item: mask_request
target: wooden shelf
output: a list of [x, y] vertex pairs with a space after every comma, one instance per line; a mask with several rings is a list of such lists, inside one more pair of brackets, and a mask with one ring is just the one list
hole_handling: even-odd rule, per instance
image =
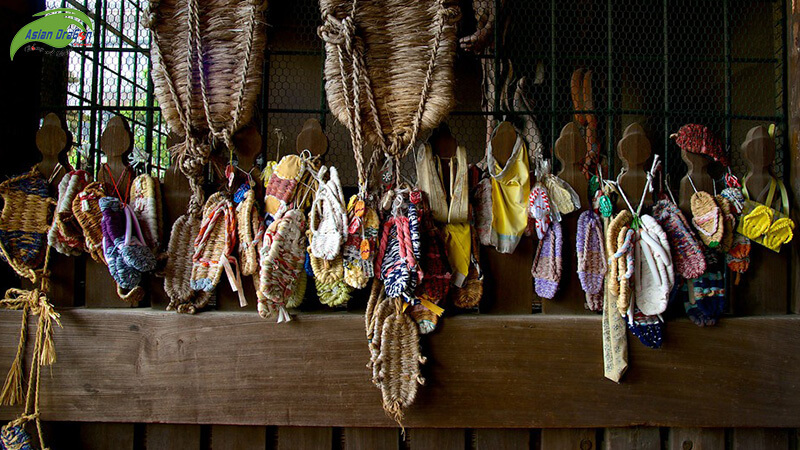
[[[649, 350], [630, 338], [630, 370], [620, 386], [603, 378], [600, 316], [477, 316], [448, 317], [435, 335], [424, 340], [424, 353], [430, 357], [425, 372], [428, 381], [404, 422], [408, 427], [512, 428], [660, 426], [681, 427], [793, 427], [800, 423], [800, 315], [727, 318], [717, 327], [702, 330], [687, 321], [669, 322], [663, 349]], [[42, 399], [43, 420], [115, 422], [155, 422], [209, 424], [390, 427], [396, 425], [382, 413], [379, 392], [371, 385], [365, 365], [368, 359], [362, 316], [354, 313], [301, 314], [290, 324], [277, 324], [252, 314], [211, 312], [188, 316], [150, 310], [75, 309], [62, 310], [63, 329], [56, 329], [57, 364], [52, 371], [43, 370]], [[5, 374], [15, 352], [21, 313], [5, 310], [0, 315], [0, 371]], [[4, 406], [0, 413], [6, 420], [18, 411]]]

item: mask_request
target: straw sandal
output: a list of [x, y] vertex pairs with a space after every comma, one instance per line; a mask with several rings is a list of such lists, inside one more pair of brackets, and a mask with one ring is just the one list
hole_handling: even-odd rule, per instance
[[59, 195], [52, 225], [48, 233], [48, 243], [60, 253], [69, 256], [78, 256], [83, 253], [85, 246], [81, 227], [78, 223], [72, 210], [72, 203], [81, 190], [89, 183], [90, 177], [86, 171], [73, 171], [66, 174], [59, 183], [58, 189]]

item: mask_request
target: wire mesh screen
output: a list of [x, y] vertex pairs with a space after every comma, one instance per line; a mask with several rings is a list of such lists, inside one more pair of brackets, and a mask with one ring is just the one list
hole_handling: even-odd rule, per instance
[[[646, 131], [654, 151], [664, 156], [675, 183], [686, 170], [677, 147], [668, 137], [685, 123], [701, 123], [711, 128], [731, 150], [734, 172], [741, 177], [747, 171], [738, 150], [748, 130], [757, 125], [776, 124], [776, 173], [782, 173], [786, 123], [785, 80], [785, 1], [721, 0], [582, 0], [539, 2], [504, 0], [461, 1], [462, 17], [459, 34], [479, 43], [459, 52], [456, 63], [456, 107], [448, 122], [455, 136], [467, 148], [471, 163], [482, 157], [491, 127], [504, 118], [513, 121], [529, 139], [540, 139], [548, 151], [576, 111], [594, 114], [598, 118], [601, 150], [607, 158], [610, 172], [619, 169], [615, 148], [626, 126], [638, 121]], [[347, 131], [329, 115], [325, 103], [322, 76], [323, 50], [315, 28], [320, 22], [317, 2], [310, 0], [271, 3], [269, 13], [270, 32], [261, 129], [269, 133], [267, 156], [273, 158], [278, 148], [274, 128], [280, 128], [286, 136], [296, 136], [306, 118], [313, 116], [321, 120], [331, 141], [328, 162], [338, 166], [346, 184], [356, 183]], [[592, 110], [573, 104], [569, 82], [575, 69], [593, 72]], [[293, 150], [293, 139], [285, 140], [282, 152]], [[534, 123], [541, 133], [538, 138], [531, 128]], [[410, 171], [410, 160], [403, 166]]]
[[[601, 150], [612, 173], [619, 167], [614, 149], [626, 126], [638, 121], [644, 128], [655, 151], [663, 155], [675, 184], [685, 170], [676, 145], [667, 137], [685, 123], [704, 123], [731, 149], [734, 172], [741, 176], [747, 170], [738, 150], [748, 130], [757, 125], [776, 124], [777, 156], [774, 169], [781, 175], [786, 121], [786, 32], [785, 1], [725, 0], [574, 0], [568, 1], [462, 0], [459, 35], [469, 43], [456, 56], [456, 107], [447, 121], [473, 163], [483, 156], [490, 131], [499, 119], [512, 120], [528, 139], [541, 141], [547, 150], [552, 149], [560, 131], [578, 113], [593, 113], [598, 119]], [[170, 162], [166, 144], [167, 130], [153, 94], [149, 53], [150, 34], [139, 25], [146, 2], [142, 0], [47, 0], [47, 7], [76, 7], [94, 18], [95, 38], [90, 47], [72, 49], [66, 59], [48, 56], [45, 61], [43, 110], [64, 111], [74, 138], [72, 160], [83, 168], [97, 169], [99, 137], [107, 120], [116, 112], [128, 118], [135, 138], [134, 148], [144, 169], [161, 175]], [[291, 2], [270, 2], [267, 19], [270, 25], [259, 116], [267, 160], [294, 150], [294, 140], [307, 117], [319, 118], [331, 142], [326, 161], [339, 167], [343, 183], [354, 186], [356, 179], [348, 131], [332, 117], [326, 105], [323, 77], [324, 49], [315, 29], [322, 22], [316, 0], [299, 0]], [[572, 101], [570, 80], [576, 69], [592, 72], [593, 85], [591, 110]], [[404, 161], [404, 171], [412, 172], [411, 160]], [[285, 136], [279, 149], [279, 134]]]
[[167, 131], [154, 96], [150, 75], [151, 67], [149, 54], [150, 34], [140, 24], [147, 2], [142, 0], [46, 0], [47, 9], [69, 7], [84, 11], [93, 21], [94, 28], [86, 46], [73, 46], [65, 56], [45, 55], [43, 63], [43, 76], [42, 109], [46, 112], [52, 111], [63, 113], [68, 127], [73, 136], [73, 148], [69, 153], [70, 162], [77, 167], [95, 172], [104, 158], [99, 150], [100, 137], [108, 120], [116, 114], [126, 117], [134, 140], [131, 160], [138, 171], [149, 171], [160, 176], [169, 164], [169, 155], [166, 148]]

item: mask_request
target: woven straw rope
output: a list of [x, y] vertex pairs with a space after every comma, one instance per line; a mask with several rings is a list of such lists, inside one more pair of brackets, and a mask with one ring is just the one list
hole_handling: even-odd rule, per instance
[[[196, 290], [212, 291], [218, 283], [221, 277], [223, 269], [223, 259], [228, 259], [232, 253], [236, 240], [235, 220], [233, 206], [231, 202], [224, 193], [218, 192], [209, 197], [203, 211], [203, 222], [194, 243], [195, 251], [192, 259], [193, 263], [191, 279], [192, 287]], [[207, 230], [202, 229], [204, 225], [208, 226]]]
[[[332, 111], [350, 132], [362, 193], [366, 187], [367, 179], [377, 163], [378, 152], [374, 152], [368, 164], [364, 166], [363, 149], [367, 141], [397, 162], [409, 152], [421, 130], [436, 127], [453, 106], [452, 86], [453, 80], [452, 65], [455, 52], [456, 28], [459, 12], [455, 2], [442, 0], [423, 1], [391, 0], [376, 1], [322, 0], [320, 6], [324, 23], [318, 31], [326, 46], [325, 76], [327, 93]], [[364, 115], [370, 119], [362, 123]]]
[[164, 288], [171, 301], [166, 310], [175, 310], [180, 313], [187, 313], [192, 314], [206, 306], [211, 296], [212, 292], [195, 292], [190, 286], [193, 265], [192, 258], [194, 251], [193, 242], [200, 230], [200, 218], [182, 214], [176, 221], [173, 226], [167, 252], [170, 256], [167, 261], [165, 269]]
[[256, 234], [258, 233], [259, 221], [258, 211], [256, 207], [256, 195], [255, 191], [251, 189], [246, 192], [243, 200], [236, 208], [236, 218], [239, 242], [239, 253], [242, 275], [247, 276], [255, 274], [258, 269], [258, 248], [256, 240]]
[[[205, 1], [201, 7], [197, 0], [151, 1], [145, 24], [153, 33], [152, 53], [154, 64], [153, 76], [155, 92], [170, 127], [183, 133], [185, 141], [171, 150], [178, 160], [182, 171], [189, 179], [193, 191], [188, 212], [193, 215], [200, 214], [203, 195], [200, 181], [204, 167], [209, 159], [211, 140], [220, 140], [233, 152], [232, 134], [251, 119], [256, 98], [260, 92], [262, 64], [265, 42], [265, 23], [260, 16], [266, 4], [258, 1], [215, 0]], [[207, 70], [211, 64], [215, 70]]]
[[0, 194], [4, 201], [4, 206], [0, 215], [0, 229], [3, 233], [3, 238], [0, 242], [0, 249], [3, 257], [17, 274], [32, 280], [36, 277], [32, 271], [41, 264], [47, 245], [47, 234], [51, 224], [49, 220], [53, 208], [56, 202], [46, 194], [48, 189], [47, 181], [39, 173], [34, 166], [30, 172], [8, 180], [0, 184]]
[[99, 206], [99, 199], [106, 195], [101, 182], [92, 182], [83, 189], [73, 201], [72, 206], [73, 213], [78, 223], [82, 229], [87, 251], [95, 261], [105, 264], [105, 259], [102, 247], [102, 231], [101, 227], [102, 213]]
[[416, 324], [409, 316], [399, 311], [395, 311], [384, 321], [381, 336], [381, 345], [378, 359], [380, 367], [378, 378], [381, 383], [383, 406], [386, 413], [402, 426], [403, 411], [414, 402], [419, 386], [423, 384], [425, 380], [421, 377], [420, 367], [425, 361], [420, 352], [419, 334]]

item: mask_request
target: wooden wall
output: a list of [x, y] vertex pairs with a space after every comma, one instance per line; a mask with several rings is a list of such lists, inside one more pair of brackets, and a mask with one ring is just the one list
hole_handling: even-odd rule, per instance
[[[87, 307], [63, 310], [64, 328], [55, 331], [59, 363], [43, 379], [42, 406], [49, 446], [53, 449], [466, 449], [798, 449], [800, 356], [800, 317], [785, 312], [798, 310], [799, 275], [785, 265], [800, 263], [800, 245], [792, 245], [763, 272], [763, 282], [788, 288], [782, 295], [768, 298], [756, 288], [741, 300], [749, 317], [726, 317], [718, 327], [703, 330], [682, 319], [669, 322], [663, 350], [648, 350], [629, 335], [631, 368], [620, 386], [603, 378], [599, 317], [585, 311], [571, 279], [555, 301], [544, 300], [543, 315], [531, 315], [532, 288], [529, 272], [535, 243], [527, 238], [512, 257], [483, 252], [492, 280], [481, 312], [446, 318], [437, 334], [424, 340], [427, 382], [402, 431], [381, 412], [379, 392], [370, 385], [365, 365], [368, 357], [359, 311], [299, 315], [297, 322], [285, 326], [262, 321], [252, 312], [209, 312], [192, 318], [165, 313], [157, 295], [151, 309], [108, 309], [123, 303], [101, 292], [87, 297]], [[800, 7], [790, 1], [790, 146], [788, 151], [795, 220], [800, 218], [800, 86], [798, 82]], [[19, 313], [0, 311], [0, 373], [4, 373], [16, 347]], [[35, 114], [17, 116], [27, 125], [17, 129], [34, 134]], [[10, 420], [17, 411], [3, 406], [0, 417]], [[64, 298], [61, 305], [71, 305], [75, 298]]]

